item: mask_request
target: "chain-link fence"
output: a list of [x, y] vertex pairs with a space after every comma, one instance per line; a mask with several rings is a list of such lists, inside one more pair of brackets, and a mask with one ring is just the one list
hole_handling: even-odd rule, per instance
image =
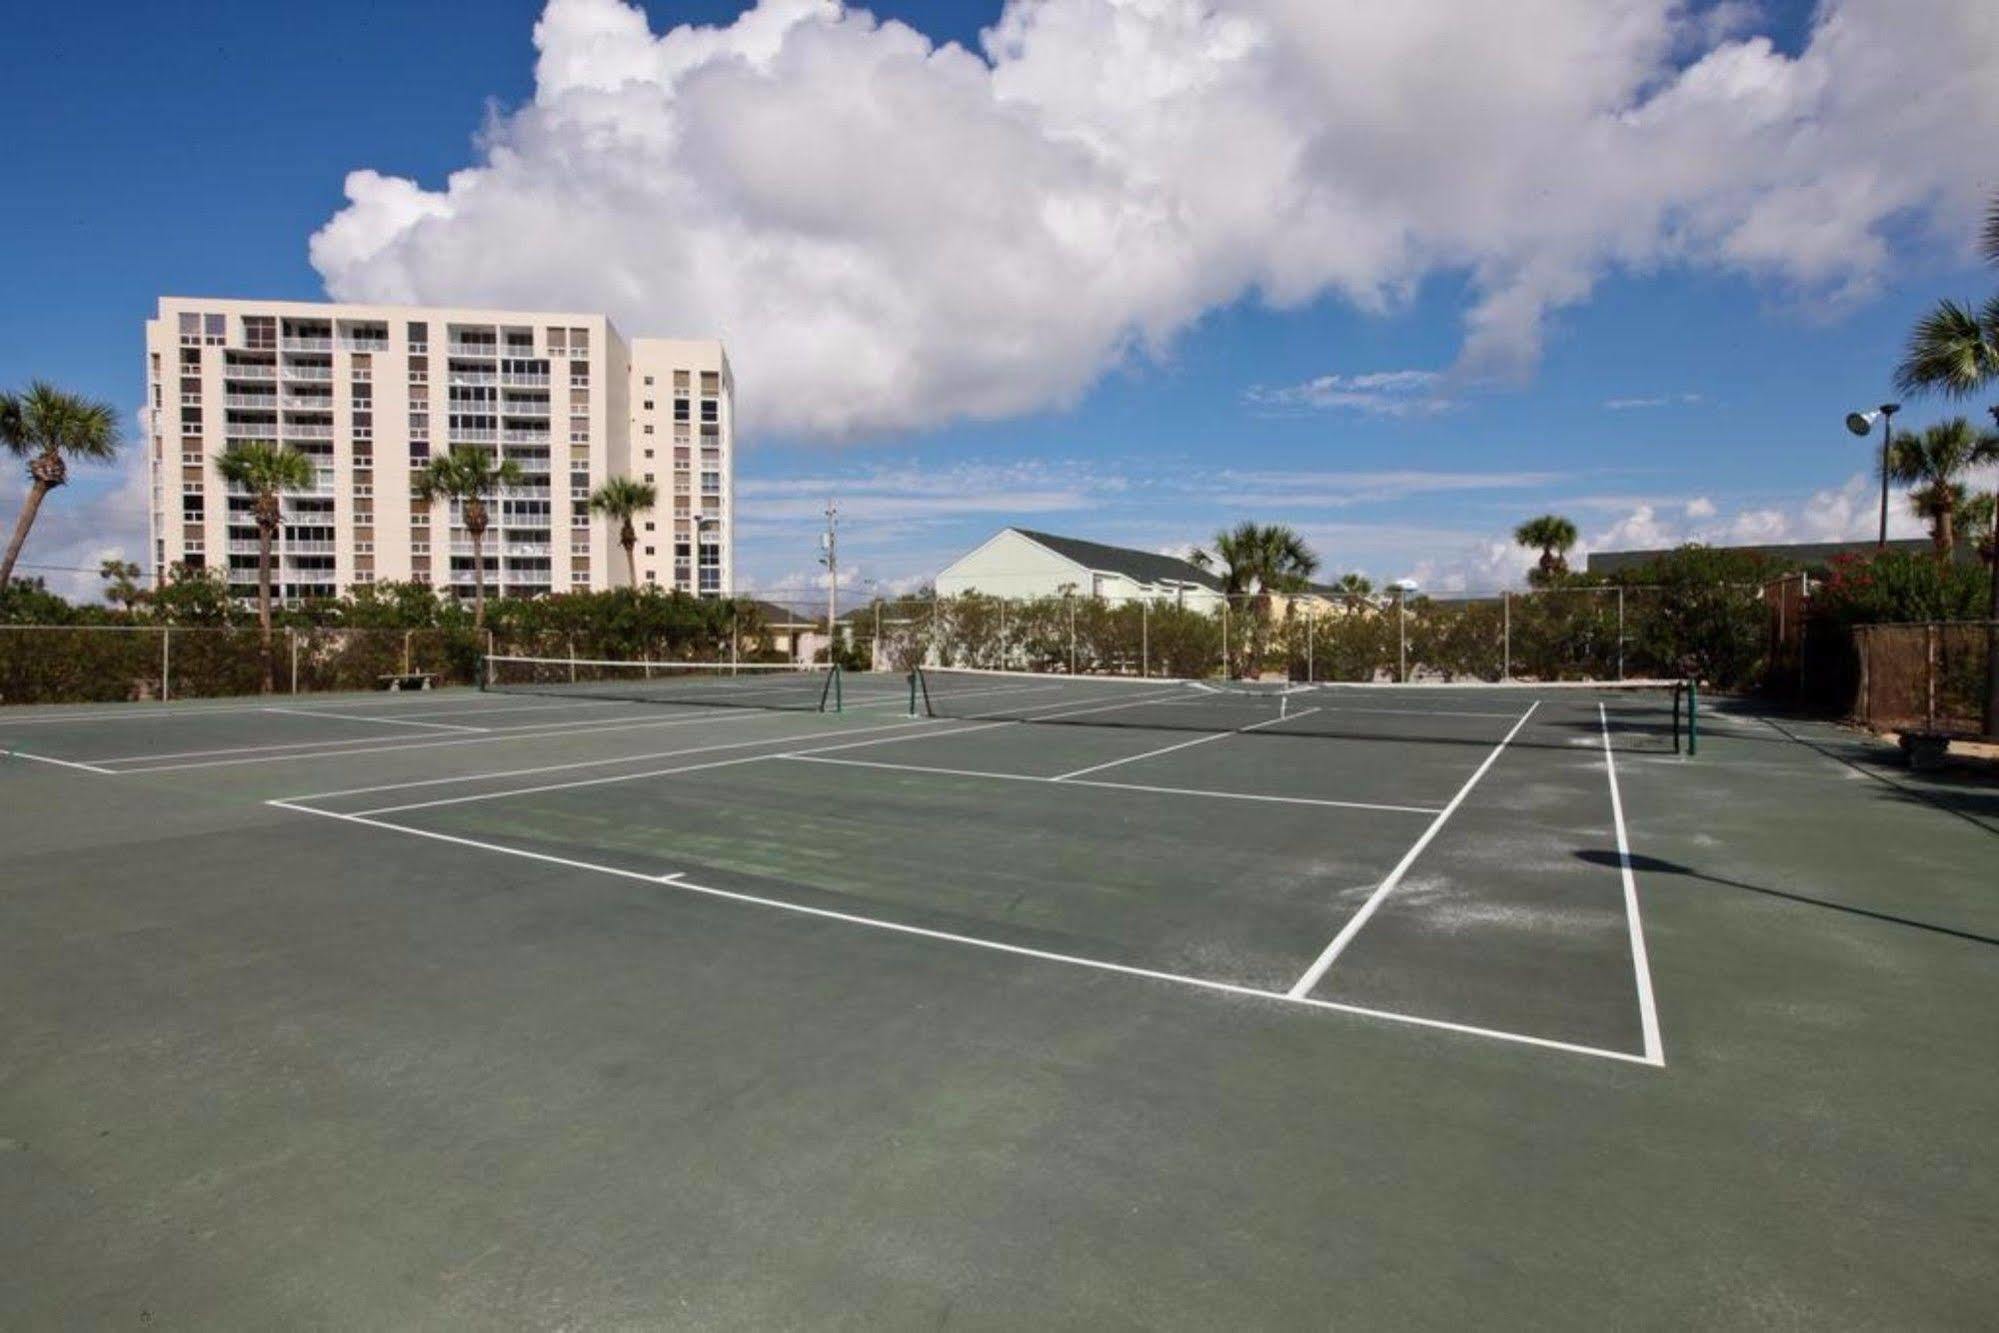
[[1854, 719], [1877, 730], [1966, 737], [1986, 734], [1987, 665], [1995, 638], [1999, 638], [1999, 621], [1859, 625], [1853, 632], [1859, 660], [1859, 678]]
[[1576, 680], [1695, 676], [1733, 688], [1755, 682], [1771, 657], [1770, 605], [1757, 585], [1721, 585], [1694, 589], [1610, 586], [1506, 592], [1484, 597], [1285, 595], [1208, 596], [1181, 601], [1109, 601], [1077, 596], [1013, 599], [970, 593], [957, 596], [883, 598], [843, 615], [839, 642], [851, 668], [905, 671], [919, 663], [1071, 673], [1190, 677], [1282, 677], [1304, 681], [1435, 680]]

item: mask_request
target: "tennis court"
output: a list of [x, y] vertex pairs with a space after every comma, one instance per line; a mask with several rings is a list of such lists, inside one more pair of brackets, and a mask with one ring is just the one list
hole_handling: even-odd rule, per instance
[[494, 665], [488, 690], [12, 710], [2, 718], [12, 878], [1, 1025], [15, 1052], [0, 1167], [46, 1225], [42, 1262], [72, 1265], [107, 1316], [141, 1305], [203, 1319], [335, 1312], [339, 1322], [917, 1323], [947, 1320], [1439, 1324], [1481, 1315], [1548, 1324], [1736, 1322], [1942, 1326], [1972, 1322], [1993, 1298], [1989, 1020], [1999, 996], [1999, 917], [1989, 873], [1999, 815], [1989, 792], [1907, 775], [1837, 730], [1690, 699], [1676, 683], [1378, 687], [1231, 685], [927, 669], [915, 676], [519, 661]]

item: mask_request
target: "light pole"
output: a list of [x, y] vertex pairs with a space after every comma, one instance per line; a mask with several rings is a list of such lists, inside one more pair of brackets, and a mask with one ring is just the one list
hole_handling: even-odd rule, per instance
[[1869, 433], [1874, 419], [1878, 416], [1882, 422], [1883, 438], [1881, 462], [1881, 487], [1878, 549], [1886, 549], [1889, 496], [1889, 469], [1892, 440], [1892, 418], [1901, 405], [1894, 403], [1884, 403], [1874, 412], [1847, 414], [1846, 426], [1853, 434], [1863, 437]]
[[1396, 581], [1391, 585], [1395, 593], [1398, 612], [1398, 682], [1407, 682], [1406, 644], [1406, 603], [1408, 594], [1416, 590], [1419, 586], [1414, 579], [1405, 578]]
[[837, 522], [838, 514], [836, 502], [829, 498], [825, 512], [826, 528], [822, 538], [822, 555], [819, 561], [827, 568], [828, 664], [835, 660], [835, 642], [837, 631], [837, 577], [838, 567], [837, 544]]
[[[1991, 584], [1988, 606], [1988, 622], [1986, 628], [1986, 649], [1987, 653], [1983, 731], [1987, 737], [1999, 736], [1999, 486], [1995, 486], [1995, 500], [1991, 537], [1992, 547], [1989, 571]], [[1999, 404], [1987, 409], [1994, 420], [1995, 430], [1999, 430]]]

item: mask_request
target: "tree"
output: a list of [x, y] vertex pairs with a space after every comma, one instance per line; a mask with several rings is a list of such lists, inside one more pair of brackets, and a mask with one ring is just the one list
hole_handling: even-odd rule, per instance
[[1566, 553], [1578, 539], [1578, 531], [1574, 523], [1559, 515], [1547, 514], [1525, 521], [1514, 531], [1514, 539], [1519, 546], [1540, 550], [1537, 569], [1530, 582], [1549, 583], [1568, 573]]
[[1350, 572], [1341, 576], [1332, 586], [1348, 609], [1356, 609], [1365, 603], [1374, 590], [1370, 579], [1356, 572]]
[[[1964, 398], [1999, 379], [1999, 293], [1974, 312], [1970, 304], [1944, 299], [1919, 321], [1911, 333], [1894, 379], [1899, 389], [1908, 394], [1940, 393], [1951, 398]], [[1999, 195], [1993, 196], [1981, 233], [1980, 249], [1987, 262], [1999, 269]]]
[[651, 510], [657, 502], [657, 491], [654, 485], [626, 476], [609, 478], [590, 498], [589, 503], [592, 510], [620, 523], [619, 542], [627, 557], [629, 580], [634, 591], [638, 588], [635, 560], [636, 532], [633, 520], [638, 513]]
[[259, 535], [258, 574], [258, 610], [264, 693], [273, 692], [275, 685], [272, 624], [272, 572], [273, 544], [282, 521], [282, 495], [310, 488], [316, 480], [312, 459], [289, 445], [260, 442], [241, 442], [231, 445], [218, 462], [218, 471], [225, 482], [249, 491], [253, 497], [253, 512]]
[[105, 597], [119, 604], [128, 616], [135, 612], [139, 604], [147, 599], [148, 593], [138, 581], [143, 571], [138, 564], [109, 557], [101, 562], [99, 573], [105, 584]]
[[441, 498], [459, 504], [463, 524], [471, 540], [474, 565], [475, 606], [474, 631], [484, 629], [486, 597], [483, 539], [491, 521], [486, 501], [501, 487], [522, 485], [525, 477], [517, 462], [511, 459], [495, 462], [487, 450], [462, 447], [453, 449], [447, 456], [432, 457], [412, 487], [416, 500], [427, 505]]
[[1999, 459], [1999, 435], [1978, 432], [1963, 416], [1929, 426], [1922, 434], [1907, 433], [1893, 441], [1886, 466], [1893, 481], [1919, 487], [1910, 497], [1914, 510], [1931, 522], [1933, 542], [1939, 555], [1949, 557], [1955, 546], [1954, 515], [1965, 502], [1965, 489], [1959, 479], [1968, 468]]
[[[1988, 385], [1999, 384], [1999, 294], [1995, 294], [1975, 313], [1969, 305], [1944, 299], [1912, 329], [1903, 359], [1895, 374], [1896, 386], [1909, 395], [1936, 393], [1959, 400]], [[1986, 680], [1983, 728], [1986, 735], [1999, 735], [1999, 526], [1993, 528], [1991, 538]], [[1999, 269], [1999, 193], [1990, 202], [1981, 232], [1980, 249], [1986, 262]], [[1999, 507], [1995, 507], [1993, 523], [1999, 525]], [[1999, 408], [1994, 409], [1995, 421], [1999, 421]]]
[[31, 484], [0, 566], [0, 589], [8, 584], [29, 532], [48, 493], [68, 482], [68, 460], [107, 461], [114, 458], [121, 443], [115, 409], [106, 403], [63, 392], [47, 382], [36, 380], [22, 394], [0, 394], [0, 447], [27, 461]]
[[1271, 605], [1271, 594], [1295, 592], [1303, 588], [1319, 565], [1318, 558], [1295, 531], [1283, 525], [1261, 525], [1249, 520], [1216, 535], [1212, 554], [1197, 550], [1188, 559], [1205, 570], [1219, 566], [1225, 593], [1231, 597], [1248, 596], [1252, 619], [1251, 644], [1246, 664], [1260, 670]]

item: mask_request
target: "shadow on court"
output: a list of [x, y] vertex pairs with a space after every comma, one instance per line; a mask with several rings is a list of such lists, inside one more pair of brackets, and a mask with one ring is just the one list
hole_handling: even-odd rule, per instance
[[[1633, 872], [1647, 876], [1667, 875], [1684, 877], [1797, 903], [1957, 938], [1985, 945], [1999, 946], [1999, 938], [1860, 907], [1705, 873], [1669, 860], [1633, 853], [1628, 859]], [[1578, 860], [1615, 869], [1622, 863], [1616, 850], [1585, 849], [1574, 853]]]

